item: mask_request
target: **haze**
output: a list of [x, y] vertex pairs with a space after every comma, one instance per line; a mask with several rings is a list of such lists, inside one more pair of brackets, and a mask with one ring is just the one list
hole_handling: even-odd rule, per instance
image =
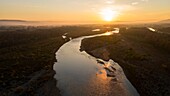
[[[169, 7], [170, 1], [168, 0], [91, 0], [93, 1], [87, 0], [0, 0], [0, 19], [17, 19], [21, 20], [38, 21], [55, 21], [74, 22], [78, 22], [95, 23], [109, 21], [123, 21], [142, 22], [146, 22], [157, 21], [170, 18], [170, 5]], [[105, 8], [109, 8], [114, 12], [109, 12], [109, 14], [104, 14], [104, 16], [101, 14], [102, 10], [107, 9]], [[112, 17], [108, 17], [108, 15], [113, 15]], [[116, 17], [115, 15], [116, 12]]]

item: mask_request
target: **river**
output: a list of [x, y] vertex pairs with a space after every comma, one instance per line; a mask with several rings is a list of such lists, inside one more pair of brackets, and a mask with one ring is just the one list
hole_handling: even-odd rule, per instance
[[[117, 63], [112, 60], [106, 61], [104, 61], [98, 58], [96, 58], [90, 55], [85, 52], [80, 52], [80, 47], [82, 39], [86, 38], [97, 37], [95, 36], [113, 35], [119, 32], [119, 31], [118, 27], [115, 31], [107, 32], [106, 33], [89, 36], [85, 36], [73, 39], [66, 43], [62, 46], [60, 48], [56, 53], [56, 57], [57, 61], [52, 68], [56, 71], [56, 75], [53, 77], [57, 80], [57, 84], [56, 86], [60, 89], [61, 93], [61, 95], [66, 96], [139, 96], [138, 92], [136, 90], [126, 77], [122, 69]], [[105, 64], [100, 64], [101, 62]]]

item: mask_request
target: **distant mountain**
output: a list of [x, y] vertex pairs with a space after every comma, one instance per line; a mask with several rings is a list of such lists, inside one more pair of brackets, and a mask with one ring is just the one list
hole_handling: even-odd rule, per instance
[[24, 20], [14, 20], [4, 19], [0, 19], [0, 22], [28, 22]]
[[170, 23], [170, 19], [166, 19], [166, 20], [159, 21], [159, 23]]
[[0, 26], [14, 26], [18, 25], [16, 26], [21, 25], [34, 25], [38, 23], [36, 21], [32, 21], [20, 20], [16, 20], [4, 19], [0, 19]]
[[[15, 20], [7, 19], [0, 19], [0, 26], [51, 26], [49, 25], [55, 26], [70, 25], [75, 25], [80, 24], [82, 23], [75, 23], [77, 22], [73, 23], [75, 22], [60, 21], [31, 21], [21, 20], [17, 20], [13, 19]], [[81, 24], [85, 24], [86, 23], [84, 23]]]

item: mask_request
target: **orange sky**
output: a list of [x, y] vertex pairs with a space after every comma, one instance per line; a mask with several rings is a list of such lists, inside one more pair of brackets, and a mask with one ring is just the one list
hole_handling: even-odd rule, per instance
[[100, 14], [101, 10], [105, 8], [109, 8], [114, 11], [118, 12], [117, 16], [113, 16], [112, 21], [157, 21], [170, 18], [170, 8], [169, 3], [170, 5], [170, 0], [95, 0], [91, 1], [87, 0], [58, 0], [4, 0], [0, 0], [0, 19], [19, 19], [23, 20], [40, 21], [55, 21], [76, 22], [103, 22], [104, 20], [103, 16]]

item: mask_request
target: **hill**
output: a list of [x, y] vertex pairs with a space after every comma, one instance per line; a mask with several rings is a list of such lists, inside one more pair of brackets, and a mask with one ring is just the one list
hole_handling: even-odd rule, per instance
[[170, 23], [170, 19], [166, 19], [166, 20], [159, 21], [159, 23]]

